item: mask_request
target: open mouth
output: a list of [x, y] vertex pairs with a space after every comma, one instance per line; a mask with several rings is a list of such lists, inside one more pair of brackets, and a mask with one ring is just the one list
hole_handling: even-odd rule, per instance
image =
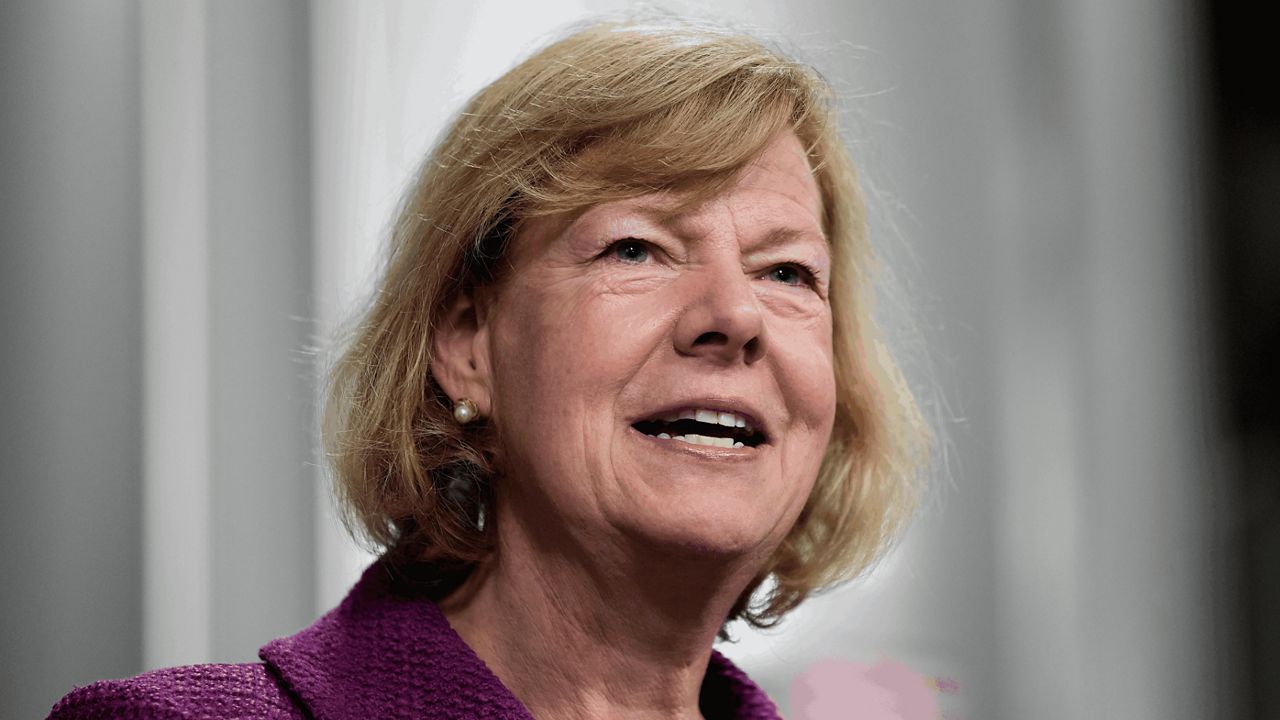
[[750, 420], [734, 414], [707, 410], [686, 410], [661, 418], [654, 418], [637, 422], [632, 425], [639, 432], [664, 440], [680, 441], [693, 444], [729, 448], [757, 447], [766, 442], [765, 434], [753, 426]]

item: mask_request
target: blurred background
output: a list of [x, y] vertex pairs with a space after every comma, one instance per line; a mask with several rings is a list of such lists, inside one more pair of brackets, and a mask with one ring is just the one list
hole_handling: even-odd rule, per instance
[[[907, 299], [883, 308], [944, 444], [932, 493], [902, 546], [866, 579], [812, 600], [774, 631], [738, 631], [723, 647], [788, 710], [794, 679], [819, 660], [894, 661], [944, 682], [947, 718], [1280, 718], [1280, 211], [1280, 114], [1263, 22], [1240, 4], [1193, 0], [1017, 0], [663, 2], [665, 9], [727, 21], [785, 44], [826, 73], [843, 98], [848, 136], [872, 203], [872, 232]], [[336, 522], [317, 444], [317, 397], [332, 332], [365, 293], [397, 199], [415, 166], [464, 99], [572, 21], [629, 7], [625, 2], [122, 0], [5, 0], [0, 7], [0, 718], [41, 717], [71, 686], [173, 664], [252, 660], [266, 640], [297, 631], [339, 600], [367, 561]]]

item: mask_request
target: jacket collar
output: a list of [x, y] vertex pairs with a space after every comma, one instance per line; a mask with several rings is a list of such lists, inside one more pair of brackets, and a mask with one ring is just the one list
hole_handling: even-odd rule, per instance
[[[534, 720], [530, 713], [451, 627], [433, 601], [402, 589], [383, 562], [374, 562], [339, 606], [299, 633], [269, 642], [258, 655], [285, 683], [316, 720], [367, 720], [387, 718], [492, 718], [496, 720]], [[706, 718], [777, 719], [777, 710], [768, 696], [729, 660], [713, 650], [699, 700]]]

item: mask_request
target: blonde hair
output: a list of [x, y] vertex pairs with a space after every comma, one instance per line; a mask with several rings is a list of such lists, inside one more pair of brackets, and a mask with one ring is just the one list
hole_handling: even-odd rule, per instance
[[832, 248], [831, 300], [837, 401], [834, 427], [813, 491], [790, 532], [729, 614], [760, 626], [774, 623], [812, 593], [864, 572], [899, 535], [915, 506], [929, 439], [919, 411], [872, 318], [874, 255], [867, 236], [865, 210], [853, 165], [839, 135], [829, 86], [813, 69], [739, 33], [668, 20], [657, 26], [623, 23], [594, 23], [537, 52], [472, 98], [424, 163], [402, 205], [379, 287], [333, 369], [325, 417], [325, 440], [348, 523], [400, 564], [422, 564], [451, 588], [494, 548], [493, 497], [502, 487], [492, 465], [494, 432], [482, 422], [460, 427], [452, 418], [449, 400], [431, 378], [432, 332], [456, 295], [501, 280], [503, 251], [524, 219], [664, 189], [704, 197], [728, 186], [778, 132], [791, 128], [807, 148], [824, 207], [824, 227]]

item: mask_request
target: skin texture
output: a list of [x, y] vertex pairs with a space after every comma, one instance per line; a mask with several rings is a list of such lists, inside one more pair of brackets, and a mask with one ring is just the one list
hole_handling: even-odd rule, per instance
[[[714, 637], [737, 597], [787, 533], [809, 494], [830, 435], [835, 411], [830, 308], [827, 298], [829, 250], [822, 232], [820, 196], [799, 140], [789, 131], [781, 133], [727, 192], [688, 208], [658, 193], [595, 206], [573, 216], [540, 218], [524, 224], [511, 246], [511, 272], [495, 292], [459, 300], [436, 337], [435, 378], [452, 398], [471, 397], [500, 432], [498, 503], [499, 549], [443, 607], [454, 627], [537, 717], [698, 717], [697, 697]], [[632, 423], [681, 406], [746, 411], [768, 431], [768, 441], [758, 448], [728, 449], [695, 446], [643, 435]]]

